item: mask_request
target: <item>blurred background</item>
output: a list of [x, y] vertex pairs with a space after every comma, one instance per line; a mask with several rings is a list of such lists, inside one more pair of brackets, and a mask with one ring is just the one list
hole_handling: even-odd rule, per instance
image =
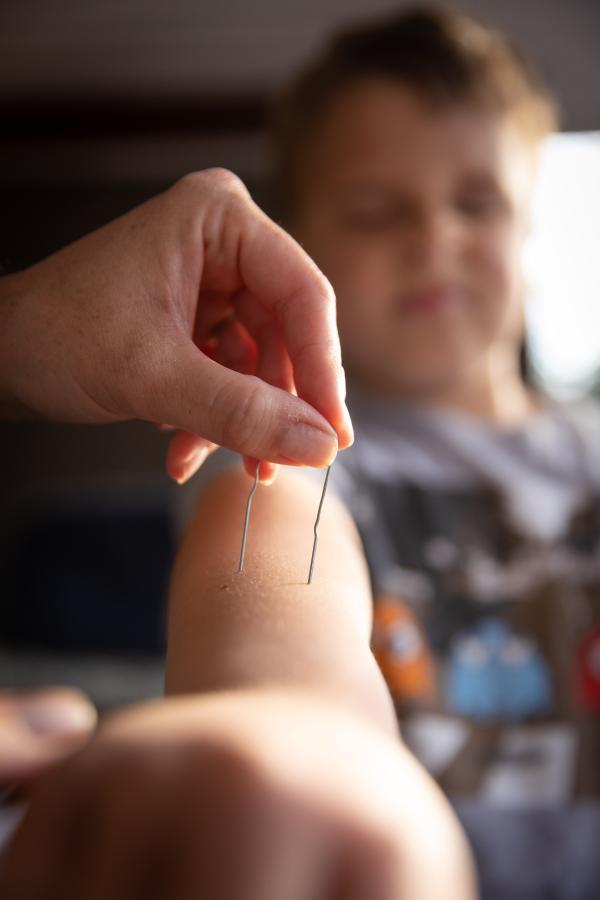
[[[277, 217], [277, 200], [269, 184], [269, 156], [264, 130], [269, 97], [336, 27], [349, 20], [416, 4], [378, 0], [269, 0], [210, 2], [139, 0], [4, 0], [0, 6], [0, 267], [5, 273], [23, 268], [139, 203], [191, 170], [216, 165], [231, 168], [244, 179], [258, 203]], [[0, 686], [71, 682], [85, 688], [102, 709], [161, 692], [165, 589], [174, 542], [171, 510], [176, 489], [162, 472], [166, 438], [144, 423], [91, 427], [4, 422], [0, 426]], [[562, 396], [600, 391], [600, 5], [596, 0], [471, 0], [453, 5], [508, 33], [538, 65], [562, 107], [563, 131], [548, 142], [544, 156], [526, 265], [530, 292], [528, 308], [531, 358], [536, 375], [548, 390]]]

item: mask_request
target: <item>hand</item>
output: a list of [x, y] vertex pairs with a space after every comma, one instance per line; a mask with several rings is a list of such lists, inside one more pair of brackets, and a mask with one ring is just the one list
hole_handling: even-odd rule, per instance
[[[256, 458], [278, 463], [324, 466], [353, 439], [345, 402], [333, 290], [303, 250], [256, 206], [237, 177], [223, 170], [211, 170], [187, 176], [161, 195], [24, 272], [2, 279], [0, 313], [0, 401], [8, 414], [31, 414], [55, 420], [102, 423], [138, 418], [179, 428], [170, 446], [166, 468], [178, 482], [188, 478], [217, 444], [245, 454], [249, 471], [254, 471]], [[275, 467], [264, 464], [260, 476], [268, 480]]]
[[78, 691], [70, 688], [47, 688], [34, 691], [0, 691], [0, 788], [22, 784], [30, 780], [65, 756], [80, 748], [88, 739], [96, 724], [96, 711], [87, 698]]
[[469, 855], [461, 835], [441, 795], [401, 745], [332, 703], [305, 694], [248, 692], [162, 702], [120, 715], [88, 748], [45, 781], [32, 798], [28, 812], [8, 849], [0, 871], [0, 894], [20, 900], [94, 900], [109, 897], [113, 900], [183, 900], [192, 897], [231, 900], [430, 900], [451, 895], [454, 900], [470, 900], [475, 896]]

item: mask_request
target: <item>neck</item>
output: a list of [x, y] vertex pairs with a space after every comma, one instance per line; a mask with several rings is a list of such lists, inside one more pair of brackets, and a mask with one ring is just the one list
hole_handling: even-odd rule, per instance
[[453, 381], [433, 392], [428, 403], [432, 405], [458, 410], [504, 427], [516, 426], [524, 422], [540, 408], [540, 401], [523, 380], [517, 355], [507, 352], [506, 348], [495, 348], [471, 366]]
[[491, 422], [501, 427], [513, 427], [523, 423], [541, 408], [540, 398], [524, 383], [521, 373], [518, 356], [512, 348], [496, 347], [447, 382], [428, 385], [417, 391], [411, 388], [405, 392], [395, 392], [393, 399], [411, 405], [457, 411]]

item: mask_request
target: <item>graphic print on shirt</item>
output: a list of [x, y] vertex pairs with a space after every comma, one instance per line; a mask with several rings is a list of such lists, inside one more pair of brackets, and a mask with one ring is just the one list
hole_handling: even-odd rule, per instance
[[394, 596], [379, 595], [374, 613], [372, 646], [375, 657], [393, 695], [402, 698], [404, 702], [419, 701], [426, 702], [433, 698], [435, 690], [435, 668], [431, 654], [417, 621], [409, 606]]
[[595, 712], [600, 712], [600, 626], [596, 626], [584, 636], [577, 649], [577, 669], [579, 698], [584, 709]]
[[[492, 491], [427, 491], [412, 484], [369, 486], [379, 528], [363, 534], [366, 551], [376, 543], [382, 522], [394, 556], [371, 570], [376, 589], [373, 648], [396, 703], [405, 738], [429, 766], [448, 794], [476, 794], [497, 805], [532, 806], [564, 802], [571, 796], [598, 794], [598, 711], [600, 707], [600, 526], [600, 501], [576, 513], [565, 527], [562, 541], [544, 542], [519, 533], [498, 494]], [[411, 529], [393, 524], [412, 522]], [[444, 754], [430, 748], [446, 747]]]
[[505, 620], [497, 618], [483, 618], [476, 626], [459, 634], [452, 643], [447, 666], [447, 707], [450, 712], [483, 721], [514, 720], [549, 714], [552, 710], [552, 690], [549, 669], [541, 653], [532, 640], [516, 633]]

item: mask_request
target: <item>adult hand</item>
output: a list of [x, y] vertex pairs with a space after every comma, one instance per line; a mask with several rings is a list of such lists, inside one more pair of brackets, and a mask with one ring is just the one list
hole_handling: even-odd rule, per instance
[[[250, 472], [258, 459], [279, 463], [324, 466], [353, 439], [344, 399], [344, 383], [335, 318], [335, 302], [331, 286], [302, 249], [255, 205], [238, 177], [218, 168], [187, 176], [164, 193], [27, 270], [2, 279], [0, 287], [0, 405], [8, 415], [32, 415], [63, 421], [104, 423], [136, 418], [169, 425], [179, 430], [171, 442], [167, 470], [179, 482], [189, 477], [216, 444], [243, 453]], [[261, 478], [268, 479], [274, 466], [262, 465]]]
[[471, 900], [475, 897], [469, 853], [445, 801], [401, 745], [332, 702], [292, 692], [243, 692], [169, 701], [122, 714], [81, 753], [45, 779], [33, 795], [28, 810], [0, 865], [0, 894], [20, 900], [95, 900], [109, 897], [113, 900], [183, 900], [193, 896], [222, 900], [434, 900], [451, 895], [454, 900]]

